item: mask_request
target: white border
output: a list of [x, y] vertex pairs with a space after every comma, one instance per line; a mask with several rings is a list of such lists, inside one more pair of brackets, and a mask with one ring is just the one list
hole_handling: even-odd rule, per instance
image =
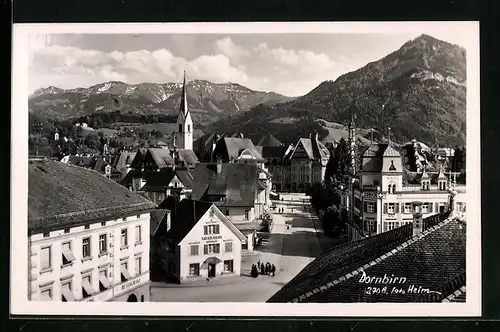
[[[359, 316], [404, 317], [481, 316], [481, 293], [480, 160], [479, 27], [479, 22], [378, 22], [320, 23], [255, 23], [229, 23], [123, 24], [15, 24], [13, 30], [12, 120], [11, 179], [11, 314], [62, 315], [122, 315], [155, 316], [293, 316], [299, 317], [324, 316], [341, 316], [348, 317]], [[388, 34], [413, 33], [418, 34], [437, 29], [449, 30], [466, 35], [467, 45], [463, 45], [467, 50], [467, 155], [467, 192], [468, 196], [467, 213], [469, 222], [467, 226], [467, 303], [405, 304], [365, 303], [339, 304], [312, 304], [214, 303], [163, 303], [159, 305], [155, 302], [138, 304], [122, 303], [47, 303], [27, 301], [27, 247], [28, 143], [28, 50], [27, 43], [29, 34], [70, 33], [107, 33], [112, 34], [166, 33], [245, 34], [274, 33], [384, 33]]]

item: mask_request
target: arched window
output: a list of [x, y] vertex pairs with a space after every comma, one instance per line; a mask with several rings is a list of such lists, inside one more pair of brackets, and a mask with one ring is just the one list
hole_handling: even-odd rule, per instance
[[182, 133], [182, 124], [179, 124], [179, 133]]
[[191, 131], [191, 127], [188, 123], [187, 130], [187, 132], [190, 133]]
[[396, 189], [396, 185], [391, 183], [391, 184], [388, 185], [388, 193], [390, 194], [394, 194]]
[[396, 169], [394, 165], [394, 162], [395, 161], [391, 160], [391, 166], [389, 168], [390, 171], [395, 171]]

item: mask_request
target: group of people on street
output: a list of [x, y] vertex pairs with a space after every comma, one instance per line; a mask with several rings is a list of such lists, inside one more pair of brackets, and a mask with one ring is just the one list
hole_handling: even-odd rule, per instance
[[252, 267], [251, 272], [251, 276], [255, 278], [260, 274], [262, 275], [266, 275], [274, 277], [276, 272], [276, 268], [274, 264], [271, 264], [268, 262], [264, 264], [259, 261], [258, 260], [257, 264], [253, 264]]

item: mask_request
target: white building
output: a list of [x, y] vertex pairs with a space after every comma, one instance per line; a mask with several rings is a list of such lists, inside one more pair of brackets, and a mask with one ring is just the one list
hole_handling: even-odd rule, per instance
[[178, 118], [176, 123], [179, 130], [175, 134], [175, 139], [177, 146], [180, 149], [193, 150], [193, 123], [190, 112], [189, 112], [187, 96], [186, 76], [186, 72], [184, 72], [184, 78], [182, 91], [180, 108]]
[[167, 211], [161, 219], [152, 225], [153, 261], [161, 266], [166, 273], [173, 279], [181, 283], [194, 280], [227, 276], [238, 276], [241, 272], [242, 245], [247, 239], [214, 204], [185, 199], [180, 202], [176, 203], [172, 211]]
[[130, 192], [115, 182], [104, 177], [94, 171], [54, 161], [38, 160], [29, 163], [29, 210], [28, 214], [29, 238], [29, 299], [47, 301], [117, 301], [140, 302], [149, 301], [149, 264], [150, 240], [149, 236], [150, 212], [156, 206], [146, 199]]
[[355, 178], [353, 178], [349, 188], [341, 188], [342, 203], [351, 213], [349, 235], [351, 239], [382, 233], [412, 222], [412, 204], [416, 202], [422, 203], [423, 218], [446, 211], [450, 208], [450, 190], [455, 190], [457, 194], [453, 203], [453, 207], [460, 216], [465, 218], [466, 202], [466, 192], [465, 184], [456, 184], [453, 179], [456, 175], [445, 174], [442, 170], [435, 173], [428, 173], [424, 171], [420, 173], [411, 173], [404, 170], [402, 157], [398, 151], [388, 143], [382, 144], [373, 144], [363, 153], [361, 167]]

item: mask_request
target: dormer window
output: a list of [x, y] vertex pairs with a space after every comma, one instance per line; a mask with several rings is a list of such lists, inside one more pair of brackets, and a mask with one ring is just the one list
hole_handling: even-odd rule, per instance
[[389, 168], [390, 171], [396, 171], [396, 169], [394, 165], [394, 161], [392, 159], [391, 162], [391, 166]]
[[430, 190], [430, 181], [426, 180], [424, 181], [422, 181], [422, 190]]
[[438, 190], [443, 191], [447, 190], [446, 189], [446, 181], [440, 181], [438, 184]]

